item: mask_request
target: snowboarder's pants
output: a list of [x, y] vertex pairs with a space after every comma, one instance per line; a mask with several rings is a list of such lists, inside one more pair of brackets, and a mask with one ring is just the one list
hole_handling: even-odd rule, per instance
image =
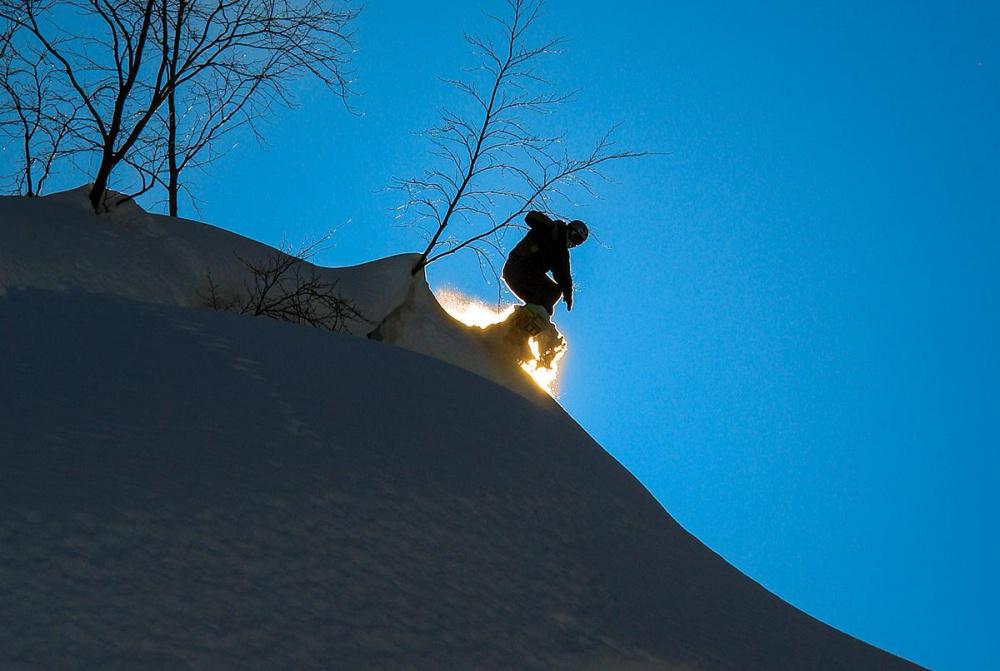
[[513, 293], [528, 304], [542, 305], [549, 313], [553, 315], [555, 303], [562, 297], [562, 289], [544, 273], [521, 262], [515, 257], [510, 257], [504, 267], [502, 273], [502, 277]]

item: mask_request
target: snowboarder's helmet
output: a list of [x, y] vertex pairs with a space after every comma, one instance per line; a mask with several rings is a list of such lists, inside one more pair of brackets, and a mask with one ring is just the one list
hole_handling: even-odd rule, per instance
[[569, 247], [574, 247], [585, 242], [589, 235], [589, 231], [587, 225], [582, 221], [578, 220], [574, 220], [567, 225], [567, 239]]

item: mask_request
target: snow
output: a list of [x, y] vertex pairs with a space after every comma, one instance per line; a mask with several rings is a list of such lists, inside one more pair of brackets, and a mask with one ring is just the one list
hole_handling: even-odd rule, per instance
[[[113, 209], [109, 215], [95, 216], [90, 209], [85, 187], [41, 198], [0, 197], [0, 286], [10, 288], [34, 288], [105, 293], [148, 302], [189, 307], [203, 307], [210, 274], [222, 293], [240, 291], [249, 274], [242, 260], [259, 261], [281, 252], [252, 240], [199, 222], [146, 213], [131, 201]], [[539, 392], [514, 362], [491, 353], [488, 342], [449, 316], [435, 299], [422, 272], [412, 277], [410, 271], [419, 256], [403, 254], [353, 267], [339, 268], [316, 267], [317, 273], [356, 305], [364, 319], [348, 320], [349, 333], [366, 336], [381, 325], [379, 339], [457, 365], [533, 398]]]
[[360, 321], [347, 333], [334, 333], [197, 307], [207, 265], [231, 283], [242, 270], [232, 256], [270, 253], [263, 245], [209, 226], [130, 210], [95, 218], [72, 193], [44, 199], [0, 199], [0, 448], [0, 668], [582, 669], [624, 671], [727, 669], [913, 669], [918, 667], [843, 634], [788, 605], [742, 574], [680, 527], [642, 486], [551, 399], [500, 366], [475, 335], [443, 313], [420, 276], [410, 282], [411, 255], [344, 269], [324, 269], [369, 318], [383, 322], [383, 342], [373, 341]]

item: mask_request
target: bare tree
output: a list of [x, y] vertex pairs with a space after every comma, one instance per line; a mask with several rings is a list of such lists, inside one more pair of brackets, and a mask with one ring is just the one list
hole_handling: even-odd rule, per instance
[[81, 149], [74, 136], [82, 106], [60, 95], [53, 81], [54, 73], [43, 53], [22, 53], [13, 42], [13, 27], [0, 33], [0, 94], [0, 120], [0, 133], [18, 143], [21, 166], [13, 177], [16, 191], [30, 197], [41, 193], [55, 163]]
[[[468, 43], [481, 55], [481, 66], [465, 79], [449, 81], [463, 96], [468, 112], [441, 111], [441, 124], [425, 132], [442, 166], [426, 170], [420, 177], [398, 181], [395, 185], [407, 194], [401, 215], [432, 223], [428, 243], [413, 269], [414, 274], [428, 264], [467, 248], [492, 268], [492, 258], [503, 250], [503, 234], [524, 214], [532, 208], [545, 208], [553, 199], [570, 199], [572, 189], [593, 193], [590, 179], [601, 176], [600, 167], [610, 161], [647, 156], [648, 152], [623, 151], [616, 148], [612, 138], [614, 128], [603, 136], [585, 156], [573, 156], [560, 149], [563, 138], [536, 133], [531, 126], [531, 116], [549, 113], [572, 96], [553, 92], [535, 69], [541, 59], [559, 50], [561, 39], [533, 41], [529, 37], [542, 9], [542, 0], [507, 0], [509, 18], [488, 17], [499, 26], [500, 39], [484, 36], [465, 36]], [[444, 236], [456, 220], [464, 225], [461, 235]]]
[[272, 99], [268, 96], [260, 96], [262, 89], [270, 80], [265, 77], [245, 78], [226, 72], [192, 81], [181, 91], [172, 92], [168, 98], [166, 111], [159, 124], [165, 131], [166, 146], [165, 150], [166, 162], [165, 170], [161, 171], [160, 179], [167, 193], [168, 214], [178, 217], [179, 197], [182, 190], [189, 190], [186, 183], [182, 182], [181, 175], [191, 168], [204, 168], [225, 154], [222, 140], [225, 136], [242, 127], [249, 127], [259, 142], [264, 142], [256, 123], [271, 107]]
[[294, 254], [275, 251], [259, 261], [237, 257], [249, 276], [236, 291], [226, 291], [217, 285], [210, 271], [207, 275], [207, 289], [200, 295], [206, 307], [253, 316], [258, 316], [335, 331], [346, 331], [348, 322], [358, 320], [367, 322], [354, 303], [340, 294], [336, 283], [323, 280], [316, 267], [307, 261], [329, 237], [329, 235], [305, 247]]
[[[358, 10], [332, 8], [326, 0], [300, 0], [294, 3], [267, 0], [262, 16], [254, 20], [242, 19], [244, 26], [240, 40], [254, 45], [231, 50], [199, 76], [185, 79], [169, 91], [164, 125], [167, 139], [167, 167], [165, 184], [170, 214], [176, 216], [182, 172], [193, 167], [203, 167], [222, 155], [220, 139], [237, 128], [248, 126], [259, 141], [263, 139], [256, 122], [277, 105], [292, 106], [294, 102], [288, 84], [304, 74], [316, 78], [347, 102], [350, 84], [345, 68], [351, 47], [350, 25]], [[193, 0], [169, 0], [173, 9], [160, 32], [160, 41], [170, 78], [178, 79], [177, 73], [185, 69], [185, 58], [205, 30], [219, 30], [219, 21], [211, 5]]]
[[[158, 135], [148, 132], [165, 102], [175, 106], [177, 91], [192, 83], [214, 77], [222, 81], [263, 81], [256, 89], [286, 98], [288, 82], [296, 76], [311, 75], [345, 97], [350, 85], [345, 69], [351, 55], [349, 27], [358, 11], [333, 5], [336, 0], [0, 0], [0, 16], [25, 32], [59, 65], [63, 85], [78, 98], [87, 114], [86, 131], [100, 157], [89, 198], [96, 211], [102, 209], [111, 174], [121, 163], [136, 169], [147, 189], [160, 170], [158, 162], [163, 159], [177, 176], [176, 150], [160, 148]], [[81, 36], [67, 31], [58, 19], [71, 11], [91, 19], [94, 29]], [[154, 165], [146, 163], [151, 151]], [[223, 125], [232, 117], [221, 116]]]

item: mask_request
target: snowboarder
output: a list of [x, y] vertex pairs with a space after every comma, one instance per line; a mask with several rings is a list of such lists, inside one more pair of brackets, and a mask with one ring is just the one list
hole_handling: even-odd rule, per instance
[[[573, 291], [569, 250], [585, 241], [589, 232], [583, 221], [575, 220], [569, 223], [551, 219], [539, 211], [530, 211], [524, 219], [531, 229], [524, 238], [511, 252], [502, 270], [502, 277], [514, 294], [525, 301], [525, 306], [516, 308], [510, 321], [512, 328], [507, 331], [506, 342], [519, 350], [518, 359], [526, 362], [533, 356], [527, 339], [533, 339], [537, 346], [537, 364], [548, 369], [566, 348], [565, 342], [550, 320], [556, 302], [562, 297], [570, 311], [573, 304]], [[547, 277], [550, 271], [554, 279]]]
[[[531, 210], [524, 219], [531, 229], [524, 238], [511, 252], [502, 270], [502, 276], [513, 293], [526, 302], [526, 306], [547, 317], [553, 315], [555, 303], [562, 297], [566, 304], [567, 312], [573, 308], [573, 289], [569, 249], [580, 245], [587, 239], [589, 232], [585, 223], [576, 219], [569, 223], [559, 220], [553, 220], [541, 212]], [[552, 272], [552, 280], [547, 276]]]

